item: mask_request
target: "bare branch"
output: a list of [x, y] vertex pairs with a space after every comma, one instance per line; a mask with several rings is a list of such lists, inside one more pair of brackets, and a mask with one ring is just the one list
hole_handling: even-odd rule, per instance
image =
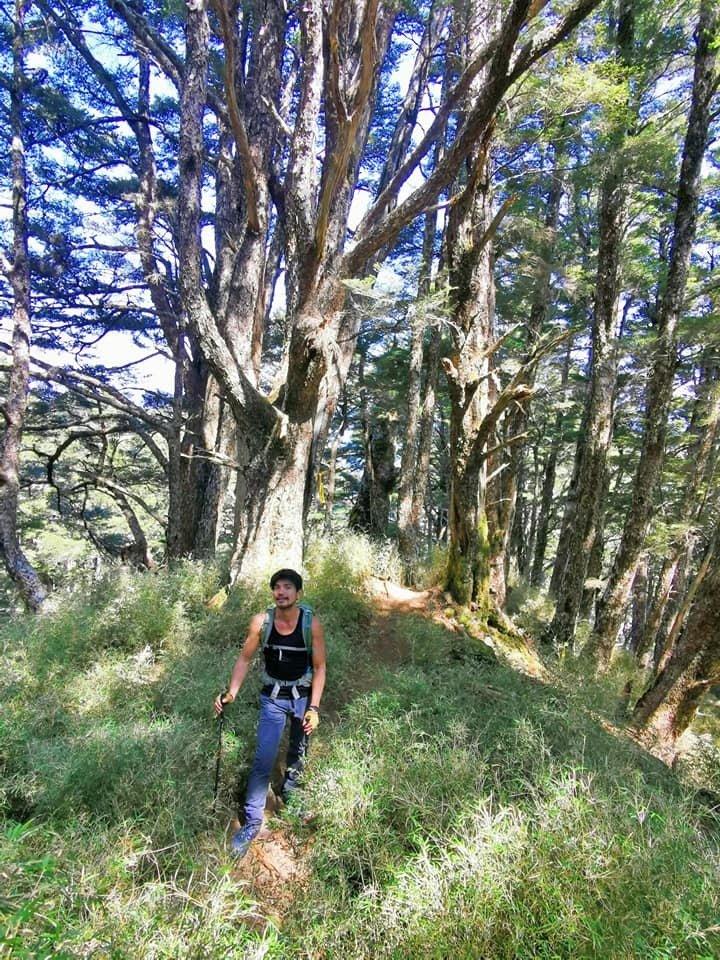
[[522, 48], [513, 60], [509, 80], [512, 84], [535, 63], [571, 33], [573, 29], [587, 17], [599, 4], [599, 0], [579, 0], [577, 4], [568, 12], [562, 20], [540, 32]]
[[531, 399], [539, 392], [540, 388], [531, 386], [525, 382], [543, 357], [554, 350], [558, 345], [577, 334], [576, 329], [569, 329], [558, 335], [549, 335], [538, 342], [532, 352], [529, 359], [520, 367], [507, 385], [502, 389], [494, 403], [484, 418], [478, 433], [473, 441], [473, 448], [479, 455], [488, 456], [487, 452], [482, 454], [483, 449], [505, 410], [514, 403], [523, 403]]
[[257, 173], [250, 149], [248, 138], [243, 119], [237, 102], [235, 68], [236, 53], [235, 38], [225, 0], [210, 0], [219, 17], [225, 49], [224, 68], [224, 83], [231, 128], [242, 163], [243, 180], [246, 196], [248, 228], [256, 235], [260, 231], [258, 212], [256, 183]]
[[519, 196], [515, 195], [506, 199], [483, 235], [475, 245], [479, 252], [494, 238], [503, 220], [512, 206], [516, 203]]
[[164, 530], [167, 528], [166, 520], [162, 517], [149, 505], [145, 499], [131, 490], [116, 483], [108, 478], [100, 476], [96, 476], [93, 481], [98, 488], [106, 490], [110, 492], [120, 494], [124, 497], [138, 504], [145, 512], [149, 516]]
[[[31, 372], [34, 378], [58, 383], [77, 394], [108, 405], [126, 415], [133, 417], [150, 426], [166, 437], [171, 437], [172, 427], [169, 420], [151, 413], [131, 401], [118, 390], [96, 377], [77, 371], [72, 371], [36, 358], [31, 358], [31, 363], [36, 369]], [[0, 352], [10, 353], [10, 346], [0, 341]], [[10, 368], [6, 365], [2, 365], [5, 370]]]
[[494, 355], [514, 333], [524, 325], [523, 323], [519, 322], [512, 326], [501, 336], [482, 352], [481, 359], [486, 359]]
[[343, 96], [340, 83], [338, 28], [339, 12], [342, 7], [340, 0], [335, 0], [330, 20], [330, 59], [329, 84], [339, 127], [337, 139], [326, 162], [322, 177], [315, 233], [315, 254], [318, 259], [323, 255], [331, 208], [339, 185], [344, 179], [355, 147], [357, 133], [364, 116], [364, 109], [371, 89], [377, 56], [375, 29], [379, 0], [367, 0], [359, 40], [361, 53], [351, 92], [351, 105], [349, 111]]
[[[578, 23], [598, 5], [601, 0], [582, 0], [554, 27], [540, 34], [517, 55], [511, 65], [512, 53], [521, 29], [538, 7], [529, 0], [514, 0], [497, 34], [480, 52], [455, 85], [426, 134], [367, 213], [356, 231], [356, 245], [344, 255], [341, 267], [343, 277], [355, 275], [375, 252], [395, 239], [403, 228], [435, 201], [439, 193], [456, 175], [472, 146], [482, 138], [508, 88], [537, 60], [564, 39]], [[430, 177], [391, 211], [387, 212], [398, 192], [441, 133], [449, 113], [467, 94], [472, 83], [485, 66], [488, 74], [459, 132]]]
[[146, 20], [131, 7], [122, 0], [108, 0], [108, 5], [130, 28], [133, 33], [146, 48], [157, 65], [171, 81], [178, 91], [182, 85], [183, 73], [183, 63], [171, 46], [159, 35], [153, 31]]

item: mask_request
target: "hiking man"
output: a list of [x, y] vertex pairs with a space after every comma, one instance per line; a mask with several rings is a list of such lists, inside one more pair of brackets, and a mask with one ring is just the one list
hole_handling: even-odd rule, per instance
[[261, 692], [256, 754], [248, 783], [244, 809], [245, 825], [232, 837], [231, 852], [239, 858], [243, 857], [262, 828], [266, 796], [272, 771], [286, 722], [290, 717], [290, 733], [282, 795], [285, 801], [293, 789], [302, 770], [309, 738], [319, 724], [319, 708], [325, 683], [326, 667], [323, 628], [307, 606], [298, 605], [303, 584], [301, 575], [292, 569], [281, 569], [272, 575], [270, 584], [275, 606], [252, 617], [247, 636], [233, 668], [228, 691], [216, 698], [214, 706], [217, 713], [234, 700], [246, 677], [252, 658], [260, 645], [264, 659], [263, 687]]

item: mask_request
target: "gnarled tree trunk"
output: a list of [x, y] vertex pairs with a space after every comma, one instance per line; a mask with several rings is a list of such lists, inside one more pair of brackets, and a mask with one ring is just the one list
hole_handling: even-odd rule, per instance
[[[486, 31], [487, 42], [477, 50], [429, 127], [390, 174], [388, 181], [355, 230], [352, 247], [346, 247], [350, 206], [377, 92], [379, 75], [395, 17], [395, 7], [378, 0], [326, 5], [313, 0], [293, 10], [299, 25], [300, 49], [298, 84], [294, 91], [292, 127], [278, 123], [278, 92], [238, 100], [238, 111], [229, 106], [236, 162], [242, 170], [243, 195], [236, 191], [236, 200], [247, 200], [247, 212], [218, 259], [238, 283], [259, 273], [254, 260], [233, 259], [233, 251], [255, 246], [252, 231], [259, 232], [258, 244], [266, 244], [265, 180], [285, 237], [285, 284], [290, 338], [287, 382], [275, 397], [261, 394], [251, 359], [242, 355], [239, 340], [253, 342], [244, 308], [231, 322], [219, 309], [214, 289], [208, 289], [202, 267], [201, 216], [204, 153], [202, 116], [207, 103], [215, 103], [207, 82], [209, 27], [203, 3], [189, 3], [186, 26], [187, 48], [181, 86], [180, 187], [178, 226], [181, 298], [184, 316], [223, 392], [238, 426], [237, 522], [234, 576], [276, 561], [297, 563], [302, 555], [304, 521], [314, 486], [313, 475], [346, 376], [358, 331], [356, 312], [345, 309], [346, 280], [361, 275], [367, 264], [396, 240], [402, 229], [433, 205], [486, 136], [498, 105], [510, 85], [571, 31], [599, 0], [581, 0], [522, 47], [517, 44], [522, 30], [543, 8], [529, 0], [514, 0], [501, 22], [498, 17]], [[411, 175], [444, 135], [447, 119], [462, 104], [466, 107], [445, 154], [426, 180], [399, 199]], [[263, 29], [253, 35], [271, 50], [286, 9], [274, 1], [262, 9]], [[255, 109], [265, 114], [275, 150], [263, 152], [264, 140], [249, 114]], [[279, 185], [270, 157], [282, 157], [285, 179]], [[233, 59], [226, 35], [226, 58]], [[255, 205], [254, 222], [250, 215], [250, 199]]]

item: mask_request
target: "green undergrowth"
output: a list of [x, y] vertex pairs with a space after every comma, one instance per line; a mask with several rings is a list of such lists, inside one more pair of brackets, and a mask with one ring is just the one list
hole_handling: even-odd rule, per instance
[[350, 705], [342, 729], [308, 787], [312, 805], [321, 811], [313, 853], [313, 888], [296, 921], [297, 945], [312, 943], [307, 955], [404, 958], [713, 957], [719, 955], [716, 828], [663, 767], [629, 743], [620, 742], [547, 688], [500, 668], [442, 664], [433, 673], [407, 668], [392, 676], [392, 685]]
[[231, 869], [222, 834], [252, 758], [258, 671], [227, 713], [217, 809], [212, 810], [218, 728], [210, 704], [228, 676], [251, 614], [269, 602], [266, 588], [233, 590], [219, 611], [206, 605], [222, 584], [219, 570], [193, 563], [159, 575], [124, 574], [77, 592], [54, 613], [8, 624], [0, 647], [0, 958], [75, 958], [164, 960], [222, 955], [235, 958], [398, 958], [707, 958], [719, 956], [718, 823], [666, 769], [623, 737], [605, 732], [578, 696], [535, 682], [464, 647], [457, 634], [416, 615], [395, 614], [384, 642], [401, 642], [402, 655], [375, 666], [366, 662], [378, 639], [367, 586], [373, 551], [357, 539], [315, 548], [307, 564], [307, 597], [325, 625], [329, 660], [327, 706], [336, 720], [322, 722], [310, 764], [302, 805], [315, 814], [309, 826], [286, 814], [305, 852], [307, 877], [301, 888], [288, 887], [281, 912], [263, 902], [243, 872]]

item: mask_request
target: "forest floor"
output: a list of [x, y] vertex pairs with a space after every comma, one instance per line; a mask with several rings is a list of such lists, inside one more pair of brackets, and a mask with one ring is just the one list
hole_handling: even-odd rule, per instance
[[[237, 879], [248, 883], [259, 907], [258, 924], [269, 918], [278, 924], [296, 896], [300, 896], [309, 873], [307, 861], [313, 839], [299, 835], [291, 818], [283, 816], [283, 803], [270, 787], [268, 794], [265, 825], [246, 856], [233, 871]], [[404, 615], [424, 616], [460, 635], [469, 631], [455, 620], [448, 600], [440, 590], [413, 591], [388, 580], [372, 578], [370, 583], [373, 596], [373, 616], [367, 631], [367, 643], [364, 647], [364, 666], [359, 669], [346, 695], [347, 702], [376, 687], [378, 671], [397, 669], [408, 660], [410, 649], [402, 627]], [[547, 673], [532, 644], [515, 634], [510, 643], [504, 643], [502, 633], [494, 631], [481, 637], [511, 667], [535, 678], [544, 678]], [[331, 730], [346, 703], [341, 702], [323, 712]], [[226, 826], [227, 841], [241, 825], [239, 819], [231, 819]], [[308, 811], [299, 817], [305, 825], [312, 823], [312, 812]], [[281, 772], [278, 765], [273, 780], [279, 779]], [[277, 756], [284, 756], [285, 740]]]
[[[461, 644], [463, 637], [471, 637], [491, 648], [496, 656], [511, 668], [537, 680], [553, 682], [537, 651], [534, 639], [516, 631], [508, 620], [505, 629], [479, 627], [479, 621], [461, 623], [455, 615], [459, 613], [440, 590], [413, 591], [388, 580], [373, 578], [371, 584], [373, 599], [371, 620], [368, 626], [363, 651], [363, 663], [346, 689], [344, 699], [324, 709], [325, 730], [332, 730], [342, 719], [343, 708], [356, 697], [377, 687], [379, 672], [398, 669], [411, 659], [411, 651], [406, 629], [408, 616], [427, 617], [457, 635]], [[312, 823], [312, 811], [288, 816], [281, 801], [271, 788], [268, 793], [265, 826], [245, 858], [232, 871], [238, 881], [247, 885], [258, 907], [257, 922], [260, 928], [268, 919], [279, 925], [297, 897], [302, 897], [310, 875], [310, 855], [314, 837], [304, 828]], [[618, 738], [629, 737], [648, 749], [632, 731], [597, 717], [597, 721], [609, 733]], [[227, 823], [227, 841], [241, 825], [236, 818]], [[278, 764], [273, 780], [279, 780], [282, 774]], [[278, 756], [284, 757], [285, 741]]]

